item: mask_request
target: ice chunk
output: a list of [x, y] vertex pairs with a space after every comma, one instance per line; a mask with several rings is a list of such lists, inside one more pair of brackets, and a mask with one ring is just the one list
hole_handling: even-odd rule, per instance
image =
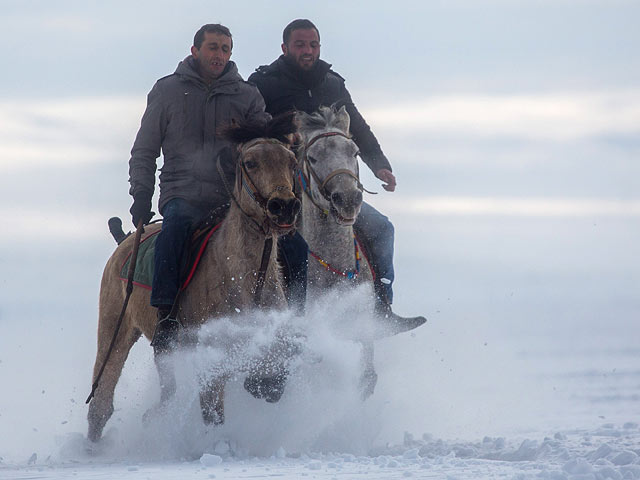
[[200, 463], [205, 467], [213, 467], [221, 464], [223, 460], [221, 456], [204, 453], [200, 459]]
[[593, 472], [592, 466], [588, 462], [581, 458], [576, 458], [568, 462], [563, 466], [563, 470], [568, 473], [574, 475], [585, 475]]
[[615, 465], [621, 466], [624, 465], [628, 465], [634, 463], [638, 459], [638, 455], [632, 451], [623, 451], [610, 460]]

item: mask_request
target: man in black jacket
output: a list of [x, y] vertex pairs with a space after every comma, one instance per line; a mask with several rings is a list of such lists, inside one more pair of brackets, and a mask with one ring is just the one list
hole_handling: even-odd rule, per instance
[[[256, 84], [265, 101], [267, 112], [274, 115], [295, 109], [313, 114], [320, 106], [344, 105], [350, 117], [350, 131], [364, 161], [378, 178], [382, 180], [384, 189], [391, 192], [395, 191], [396, 181], [390, 164], [373, 133], [355, 106], [347, 89], [343, 78], [331, 69], [331, 65], [320, 59], [320, 33], [310, 20], [298, 19], [290, 23], [283, 31], [282, 55], [270, 65], [259, 67], [247, 80]], [[363, 203], [361, 212], [353, 227], [370, 259], [375, 272], [376, 312], [390, 324], [394, 333], [406, 331], [421, 325], [426, 320], [422, 317], [402, 317], [392, 312], [391, 305], [393, 299], [392, 284], [394, 279], [393, 258], [394, 227], [387, 218], [367, 203]]]

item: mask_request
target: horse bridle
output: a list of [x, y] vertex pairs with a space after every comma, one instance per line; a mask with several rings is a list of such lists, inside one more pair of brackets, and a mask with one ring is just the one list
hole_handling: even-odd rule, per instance
[[225, 187], [230, 197], [244, 215], [253, 222], [264, 235], [269, 235], [271, 230], [267, 204], [268, 200], [274, 192], [286, 190], [289, 187], [282, 185], [278, 185], [268, 194], [266, 198], [260, 193], [248, 172], [242, 158], [250, 148], [263, 144], [271, 144], [280, 146], [290, 151], [289, 145], [275, 139], [258, 139], [249, 142], [242, 146], [238, 163], [236, 178], [239, 193], [244, 190], [253, 201], [262, 209], [264, 216], [262, 224], [257, 221], [242, 208], [235, 196], [226, 179], [220, 163], [220, 157], [218, 157], [217, 165], [218, 171]]
[[356, 180], [357, 188], [361, 191], [365, 191], [368, 193], [376, 193], [370, 192], [364, 188], [359, 178], [359, 171], [357, 161], [356, 164], [356, 172], [346, 169], [337, 169], [329, 173], [323, 180], [319, 176], [312, 166], [309, 160], [308, 153], [310, 147], [320, 139], [337, 136], [340, 136], [351, 140], [351, 136], [345, 134], [341, 132], [324, 132], [313, 137], [310, 141], [305, 144], [302, 159], [302, 170], [306, 169], [309, 174], [305, 176], [304, 171], [300, 171], [302, 188], [314, 205], [326, 215], [328, 215], [328, 211], [317, 203], [312, 195], [310, 185], [310, 177], [318, 184], [318, 189], [323, 198], [331, 203], [331, 195], [326, 186], [330, 180], [340, 175], [347, 175]]
[[[242, 214], [254, 224], [260, 232], [265, 235], [265, 240], [263, 248], [259, 270], [256, 275], [256, 282], [254, 294], [254, 304], [257, 308], [260, 306], [266, 275], [267, 268], [273, 245], [273, 237], [271, 234], [271, 222], [268, 213], [267, 203], [268, 201], [259, 191], [256, 187], [244, 164], [243, 157], [249, 149], [262, 144], [272, 144], [280, 146], [290, 151], [290, 149], [288, 145], [275, 139], [260, 139], [249, 142], [241, 147], [236, 176], [237, 178], [239, 192], [245, 191], [252, 200], [261, 207], [265, 218], [261, 224], [257, 221], [244, 210], [228, 184], [220, 163], [220, 157], [218, 157], [217, 166], [220, 176], [226, 189], [232, 200], [236, 205]], [[268, 194], [268, 198], [275, 192], [287, 189], [285, 185], [278, 185]]]

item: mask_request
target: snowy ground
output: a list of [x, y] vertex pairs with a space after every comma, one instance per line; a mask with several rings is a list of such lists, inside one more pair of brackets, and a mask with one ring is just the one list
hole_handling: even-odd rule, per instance
[[395, 303], [400, 313], [425, 313], [430, 322], [415, 332], [380, 341], [375, 352], [379, 381], [374, 397], [361, 404], [357, 384], [359, 347], [323, 328], [328, 303], [312, 306], [306, 320], [312, 326], [309, 344], [323, 361], [300, 363], [280, 403], [273, 405], [252, 398], [242, 389], [242, 375], [230, 383], [227, 395], [227, 424], [219, 429], [206, 429], [199, 418], [194, 370], [202, 357], [190, 357], [179, 364], [182, 377], [179, 394], [169, 413], [143, 425], [141, 416], [157, 399], [158, 388], [147, 341], [135, 345], [116, 393], [116, 412], [107, 426], [104, 442], [91, 454], [86, 453], [86, 405], [95, 345], [95, 296], [102, 262], [112, 245], [97, 253], [76, 245], [73, 252], [53, 246], [36, 253], [25, 270], [24, 257], [5, 260], [12, 278], [27, 278], [44, 265], [52, 268], [74, 261], [86, 267], [82, 278], [62, 272], [48, 291], [37, 299], [4, 297], [0, 343], [0, 479], [119, 478], [141, 479], [216, 478], [312, 478], [573, 479], [640, 479], [640, 347], [638, 343], [638, 257], [630, 254], [638, 243], [638, 228], [624, 219], [497, 219], [471, 220], [428, 217], [429, 236], [416, 235], [428, 229], [421, 224], [398, 235], [398, 295]]

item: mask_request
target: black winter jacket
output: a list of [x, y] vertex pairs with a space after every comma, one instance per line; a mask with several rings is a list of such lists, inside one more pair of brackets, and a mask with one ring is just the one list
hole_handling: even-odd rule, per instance
[[266, 103], [266, 111], [272, 115], [276, 115], [294, 109], [311, 114], [321, 106], [344, 105], [350, 117], [350, 129], [353, 139], [358, 146], [363, 160], [374, 173], [383, 168], [391, 170], [390, 164], [370, 128], [355, 106], [347, 89], [343, 78], [331, 69], [331, 65], [321, 60], [317, 61], [313, 69], [308, 72], [301, 70], [282, 55], [270, 65], [259, 67], [247, 80], [257, 86]]

